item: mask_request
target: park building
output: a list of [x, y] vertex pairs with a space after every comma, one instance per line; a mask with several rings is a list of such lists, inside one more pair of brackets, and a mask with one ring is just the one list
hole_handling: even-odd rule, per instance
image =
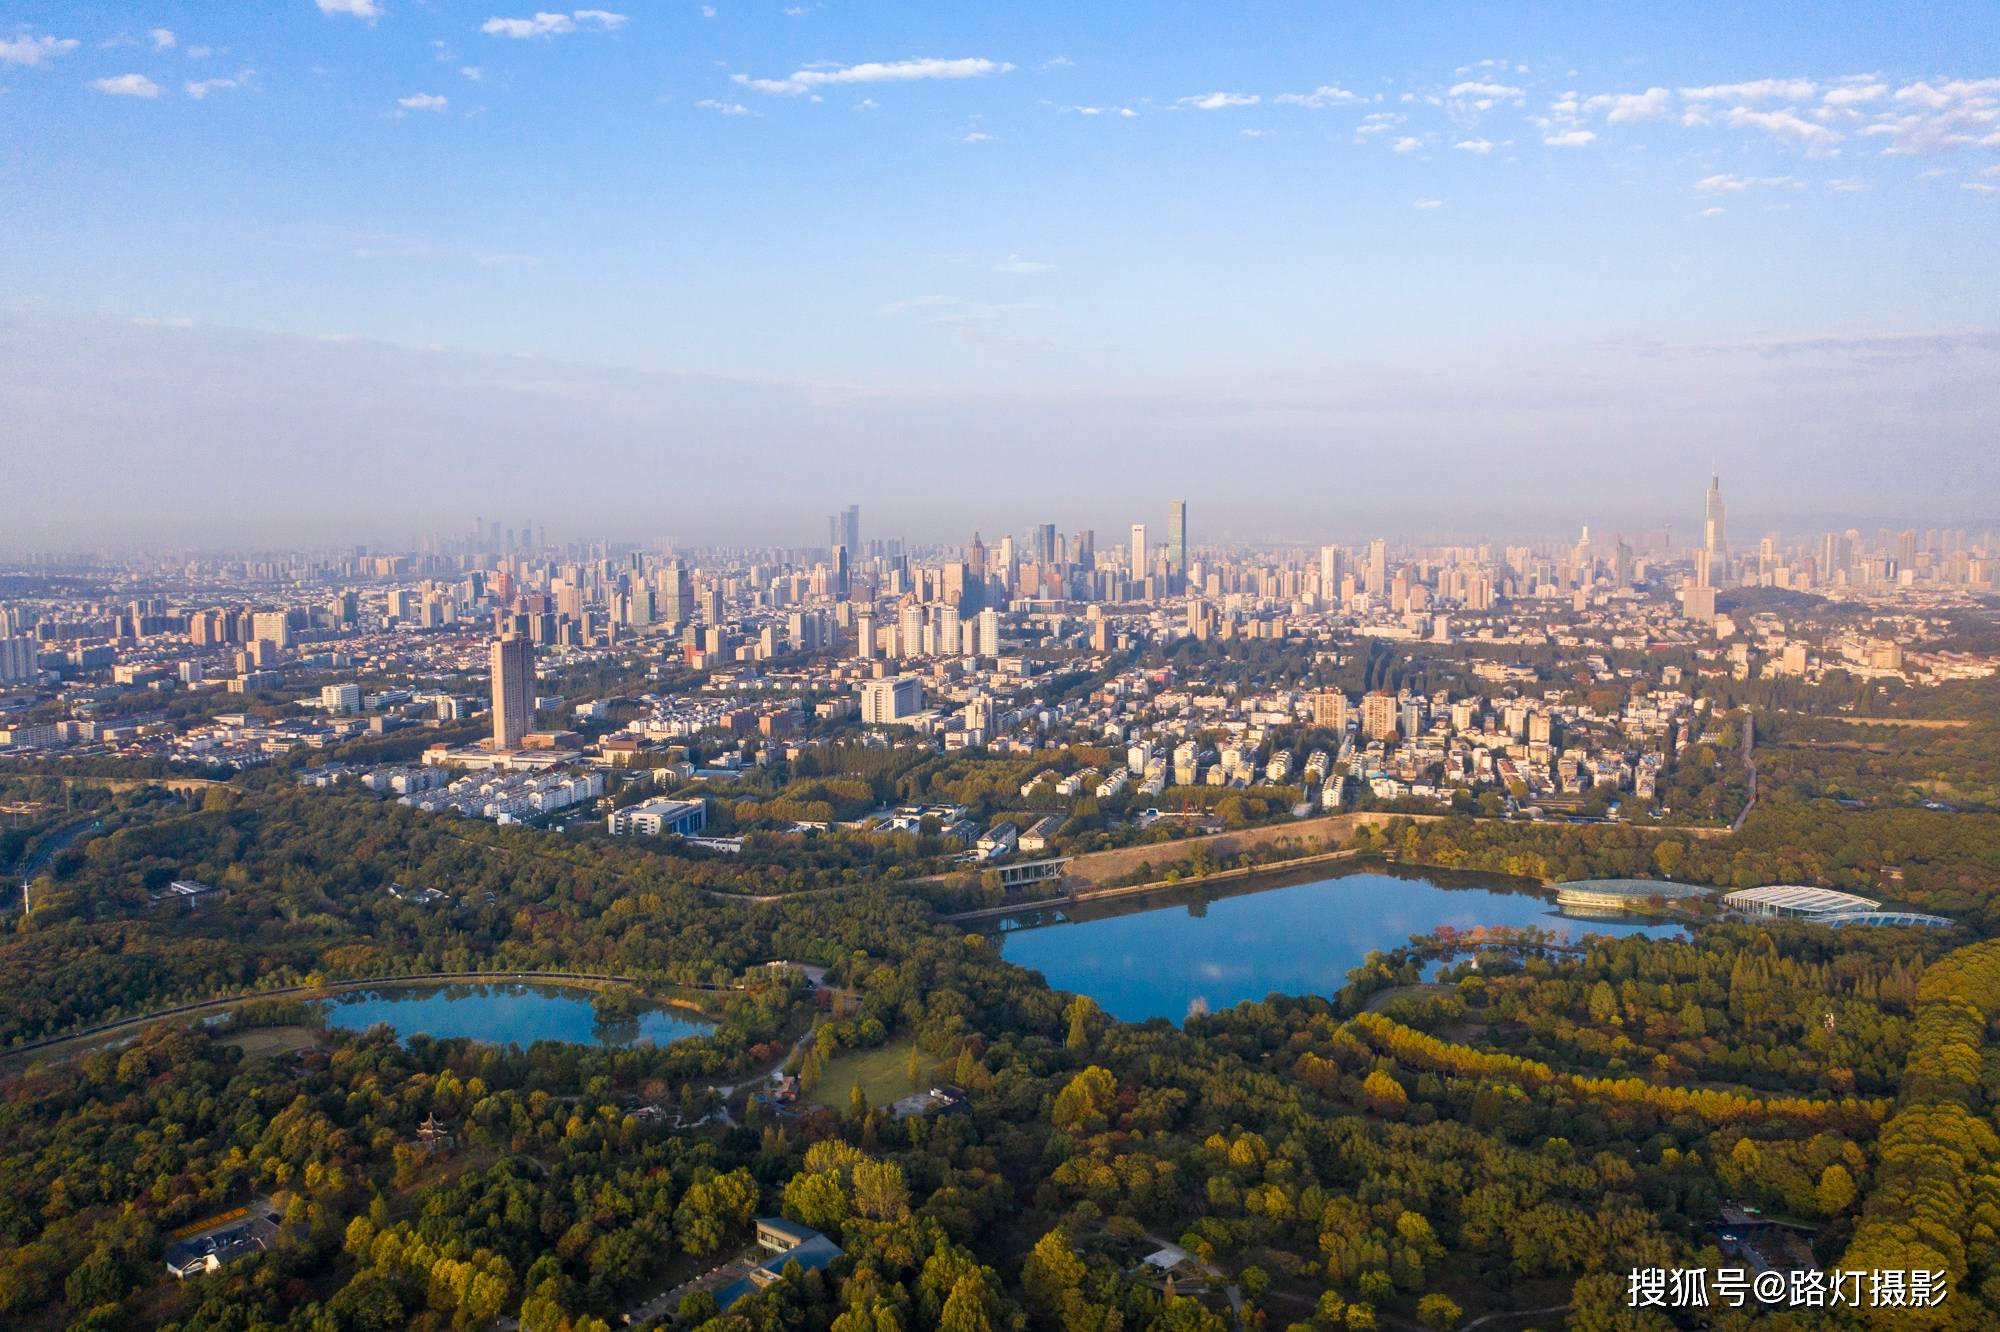
[[608, 831], [613, 835], [641, 834], [651, 836], [674, 835], [686, 837], [699, 835], [706, 827], [706, 802], [702, 800], [683, 800], [661, 797], [611, 812], [607, 817]]
[[1570, 881], [1558, 884], [1556, 888], [1558, 906], [1566, 910], [1599, 913], [1643, 912], [1652, 904], [1707, 897], [1713, 889], [1669, 881], [1623, 878]]
[[1770, 885], [1733, 891], [1724, 895], [1723, 900], [1728, 907], [1749, 916], [1770, 916], [1813, 919], [1849, 912], [1872, 911], [1881, 905], [1877, 901], [1841, 891], [1802, 885]]
[[1722, 900], [1731, 908], [1749, 916], [1784, 917], [1828, 925], [1916, 926], [1948, 929], [1957, 923], [1945, 916], [1883, 908], [1879, 902], [1854, 894], [1803, 885], [1773, 885], [1730, 892]]

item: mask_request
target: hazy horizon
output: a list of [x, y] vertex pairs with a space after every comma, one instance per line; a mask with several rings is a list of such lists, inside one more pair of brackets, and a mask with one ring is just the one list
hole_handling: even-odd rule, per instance
[[286, 0], [257, 10], [16, 2], [0, 20], [0, 113], [12, 126], [0, 230], [0, 403], [11, 551], [398, 543], [516, 514], [568, 536], [813, 545], [832, 507], [861, 502], [871, 534], [937, 542], [1049, 520], [1065, 530], [1162, 523], [1168, 499], [1193, 502], [1196, 539], [1473, 530], [1694, 529], [1709, 466], [1720, 467], [1737, 537], [1834, 525], [1988, 526], [1999, 511], [2000, 19], [1988, 5], [1941, 4], [1879, 24], [1863, 3], [1777, 24], [1720, 4], [1606, 18], [1591, 7], [1335, 13], [1304, 5], [1152, 13], [1141, 26], [1058, 7], [873, 6], [542, 11], [390, 0]]

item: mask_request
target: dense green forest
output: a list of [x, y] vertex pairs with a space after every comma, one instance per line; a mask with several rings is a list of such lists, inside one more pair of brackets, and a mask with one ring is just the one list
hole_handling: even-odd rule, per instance
[[[1434, 938], [1367, 959], [1338, 994], [1273, 998], [1172, 1024], [1123, 1025], [1002, 960], [994, 941], [938, 920], [940, 901], [883, 873], [912, 848], [832, 835], [781, 855], [704, 859], [619, 841], [433, 818], [377, 801], [250, 781], [195, 797], [11, 787], [43, 812], [11, 830], [18, 857], [86, 814], [97, 832], [46, 856], [34, 911], [0, 942], [0, 1041], [12, 1045], [177, 1002], [333, 979], [484, 970], [572, 969], [727, 988], [775, 957], [826, 966], [829, 1008], [780, 983], [722, 992], [715, 1033], [660, 1049], [510, 1048], [326, 1030], [305, 1053], [256, 1054], [258, 1024], [311, 1022], [302, 1004], [252, 1006], [231, 1027], [162, 1022], [115, 1046], [10, 1057], [0, 1089], [0, 1323], [27, 1328], [474, 1329], [513, 1317], [530, 1332], [586, 1332], [744, 1248], [751, 1217], [782, 1214], [825, 1231], [845, 1252], [827, 1272], [796, 1273], [718, 1314], [709, 1295], [690, 1296], [672, 1319], [711, 1332], [931, 1332], [1455, 1328], [1491, 1312], [1534, 1310], [1509, 1326], [1666, 1327], [1625, 1303], [1630, 1268], [1727, 1265], [1717, 1221], [1725, 1201], [1804, 1228], [1817, 1266], [1920, 1267], [1947, 1273], [1951, 1297], [1881, 1325], [1976, 1329], [2000, 1319], [1999, 944], [1970, 941], [2000, 932], [2000, 815], [1774, 798], [1737, 835], [1453, 819], [1365, 830], [1355, 845], [1408, 862], [1549, 879], [1637, 873], [1717, 883], [1824, 882], [1957, 917], [1952, 931], [1701, 923], [1680, 939], [1623, 938], [1568, 952], [1502, 940]], [[856, 1091], [820, 1085], [827, 1108], [777, 1117], [715, 1091], [771, 1066], [810, 1027], [809, 1082], [839, 1049], [907, 1044], [909, 1085], [959, 1084], [970, 1114], [900, 1120]], [[1002, 798], [1002, 774], [860, 748], [745, 799]], [[176, 1230], [267, 1196], [284, 1217], [272, 1251], [209, 1276], [174, 1282], [159, 1257]], [[227, 899], [190, 911], [149, 906], [150, 892], [186, 876], [226, 889]], [[1138, 1260], [1169, 1242], [1191, 1255], [1169, 1280]], [[1827, 1313], [1764, 1314], [1776, 1326], [1825, 1327]], [[428, 906], [389, 894], [390, 883], [445, 893]], [[452, 1135], [438, 1150], [419, 1131], [433, 1115]]]

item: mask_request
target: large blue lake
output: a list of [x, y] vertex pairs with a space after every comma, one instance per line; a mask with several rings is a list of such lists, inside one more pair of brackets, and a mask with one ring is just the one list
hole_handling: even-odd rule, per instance
[[703, 1019], [658, 1006], [643, 1007], [633, 1018], [600, 1022], [593, 1007], [593, 991], [556, 986], [512, 983], [397, 987], [351, 992], [321, 1002], [328, 1025], [358, 1031], [386, 1022], [401, 1038], [420, 1033], [441, 1039], [463, 1037], [486, 1043], [530, 1045], [539, 1040], [621, 1047], [645, 1044], [662, 1045], [712, 1031], [712, 1025]]
[[1275, 886], [1218, 885], [1210, 894], [1182, 888], [1176, 894], [1077, 907], [1070, 919], [1044, 924], [1045, 917], [1023, 916], [1001, 935], [1005, 958], [1042, 973], [1053, 988], [1089, 995], [1113, 1017], [1135, 1022], [1161, 1016], [1179, 1024], [1190, 1012], [1215, 1011], [1274, 993], [1333, 995], [1369, 952], [1390, 950], [1441, 927], [1536, 927], [1582, 934], [1673, 934], [1679, 926], [1632, 919], [1574, 919], [1560, 914], [1551, 899], [1495, 879], [1482, 882], [1470, 876], [1358, 873], [1303, 882], [1279, 880]]

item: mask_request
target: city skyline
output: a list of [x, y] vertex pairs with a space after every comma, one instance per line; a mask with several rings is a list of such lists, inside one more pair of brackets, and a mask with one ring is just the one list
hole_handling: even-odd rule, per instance
[[560, 526], [712, 539], [810, 527], [866, 455], [896, 450], [921, 462], [870, 473], [870, 506], [919, 537], [978, 523], [992, 479], [1086, 473], [1069, 526], [1125, 496], [1148, 512], [1190, 493], [1219, 530], [1303, 532], [1324, 511], [1635, 521], [1716, 458], [1742, 515], [1977, 522], [2000, 503], [1987, 423], [2000, 414], [2000, 266], [1989, 240], [2000, 199], [2000, 24], [1987, 6], [1938, 4], [1884, 25], [1855, 3], [1826, 23], [1755, 24], [1727, 5], [1605, 22], [1585, 6], [1497, 16], [1465, 7], [1340, 17], [1301, 7], [1162, 15], [1133, 30], [1051, 8], [1019, 8], [1000, 31], [976, 10], [582, 10], [514, 17], [486, 6], [298, 0], [227, 14], [167, 0], [152, 8], [16, 3], [0, 26], [0, 105], [18, 132], [0, 244], [0, 389], [23, 541], [404, 536], [530, 503]]

